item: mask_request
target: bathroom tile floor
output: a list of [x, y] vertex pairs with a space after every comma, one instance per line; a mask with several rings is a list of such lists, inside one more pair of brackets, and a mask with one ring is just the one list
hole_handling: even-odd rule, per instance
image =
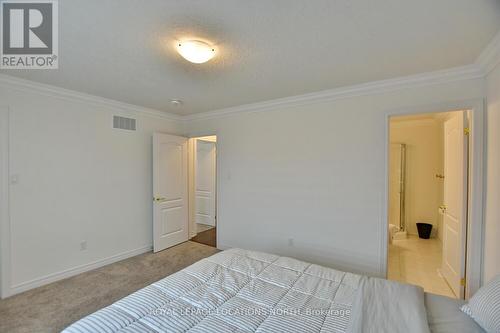
[[444, 279], [440, 274], [442, 255], [442, 245], [441, 241], [435, 238], [427, 239], [421, 239], [413, 235], [409, 235], [407, 239], [399, 240], [395, 240], [389, 246], [388, 271], [388, 279], [421, 286], [427, 292], [433, 293], [455, 298], [456, 297]]

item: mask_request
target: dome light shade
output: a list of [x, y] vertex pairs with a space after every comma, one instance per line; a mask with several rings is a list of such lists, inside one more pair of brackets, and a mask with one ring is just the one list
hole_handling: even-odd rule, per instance
[[196, 64], [204, 63], [208, 61], [214, 57], [216, 52], [214, 48], [208, 44], [202, 41], [194, 40], [188, 40], [186, 41], [182, 41], [177, 44], [177, 50], [180, 55], [187, 60], [193, 63], [198, 63]]

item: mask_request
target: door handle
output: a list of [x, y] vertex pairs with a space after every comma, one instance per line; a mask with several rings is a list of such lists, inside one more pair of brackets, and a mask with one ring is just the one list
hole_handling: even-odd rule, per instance
[[440, 205], [439, 208], [440, 209], [444, 211], [447, 209], [447, 206], [443, 204], [444, 205]]
[[154, 196], [153, 201], [158, 202], [164, 201], [167, 199], [163, 197], [155, 197]]

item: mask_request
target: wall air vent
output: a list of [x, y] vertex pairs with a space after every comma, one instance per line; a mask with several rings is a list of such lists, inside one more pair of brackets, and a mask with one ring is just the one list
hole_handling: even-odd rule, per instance
[[123, 117], [119, 116], [113, 116], [113, 128], [118, 129], [131, 130], [135, 131], [136, 129], [136, 119]]

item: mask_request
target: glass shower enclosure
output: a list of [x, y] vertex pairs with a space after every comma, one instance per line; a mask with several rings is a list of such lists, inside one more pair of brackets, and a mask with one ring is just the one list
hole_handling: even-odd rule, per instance
[[406, 231], [405, 196], [406, 159], [406, 145], [399, 143], [391, 143], [390, 145], [389, 168], [389, 224], [395, 226], [398, 231], [402, 232]]

